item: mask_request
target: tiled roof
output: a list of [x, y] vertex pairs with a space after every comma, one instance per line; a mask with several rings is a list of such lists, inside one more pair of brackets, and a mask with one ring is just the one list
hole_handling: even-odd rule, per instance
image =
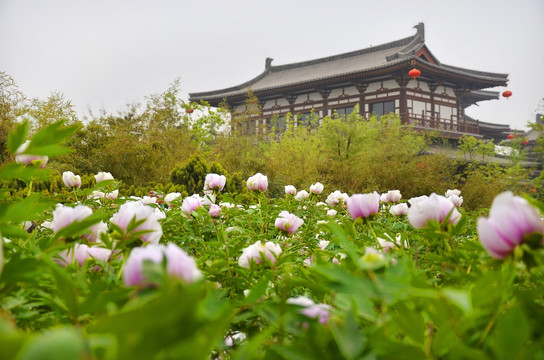
[[[313, 60], [277, 66], [271, 66], [272, 59], [267, 59], [265, 71], [253, 79], [237, 86], [214, 91], [194, 93], [189, 94], [191, 101], [199, 100], [218, 99], [234, 96], [245, 95], [250, 88], [257, 93], [261, 91], [277, 89], [350, 75], [388, 68], [415, 58], [415, 53], [424, 47], [424, 25], [421, 23], [415, 26], [417, 30], [416, 34], [410, 37], [373, 47], [346, 53]], [[496, 74], [471, 70], [440, 64], [436, 58], [431, 54], [437, 64], [419, 60], [418, 63], [443, 72], [465, 76], [472, 79], [476, 78], [486, 81], [505, 82], [508, 74]]]

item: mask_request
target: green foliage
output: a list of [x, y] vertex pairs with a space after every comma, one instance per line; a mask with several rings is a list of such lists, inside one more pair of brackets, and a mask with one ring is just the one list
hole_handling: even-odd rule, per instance
[[[135, 234], [128, 234], [146, 220], [131, 220], [126, 231], [111, 223], [96, 246], [119, 250], [105, 260], [90, 258], [80, 264], [76, 260], [58, 261], [65, 251], [74, 251], [74, 242], [91, 224], [109, 220], [125, 199], [94, 201], [85, 197], [95, 189], [106, 191], [118, 186], [114, 180], [94, 183], [91, 175], [86, 175], [82, 189], [71, 189], [68, 195], [42, 192], [28, 195], [0, 197], [0, 229], [3, 252], [0, 256], [0, 359], [206, 359], [210, 358], [253, 359], [287, 358], [292, 359], [440, 359], [526, 359], [544, 357], [544, 336], [540, 330], [544, 317], [544, 253], [540, 234], [529, 251], [534, 262], [529, 265], [512, 255], [501, 261], [489, 257], [478, 241], [475, 224], [479, 214], [460, 209], [463, 218], [455, 225], [431, 223], [424, 229], [414, 230], [405, 218], [393, 217], [386, 209], [363, 221], [353, 221], [340, 205], [334, 218], [327, 214], [328, 206], [318, 205], [318, 196], [298, 202], [290, 196], [268, 197], [263, 194], [219, 194], [220, 200], [240, 205], [222, 209], [221, 218], [214, 218], [202, 207], [188, 215], [175, 206], [164, 212], [161, 243], [175, 243], [194, 258], [205, 279], [189, 284], [166, 274], [167, 263], [143, 263], [144, 276], [156, 286], [127, 287], [123, 282], [123, 271]], [[404, 158], [425, 162], [432, 171], [434, 155], [418, 155], [419, 141], [391, 120], [377, 119], [353, 126], [368, 126], [364, 134], [365, 155], [389, 165], [397, 164], [390, 154], [373, 153], [365, 144], [382, 141], [394, 147], [393, 137], [406, 146]], [[54, 204], [60, 200], [72, 206], [79, 202], [93, 207], [93, 216], [73, 223], [55, 234], [47, 227], [39, 226], [23, 231], [24, 220], [40, 224], [50, 220]], [[219, 163], [209, 164], [195, 156], [175, 170], [201, 192], [203, 177], [207, 172], [226, 173]], [[281, 136], [276, 145], [294, 158], [297, 143], [306, 142], [325, 152], [322, 142], [311, 142], [317, 129], [296, 126]], [[274, 260], [263, 256], [245, 268], [238, 264], [243, 250], [257, 241], [271, 241], [283, 250]], [[293, 236], [284, 235], [274, 225], [279, 213], [286, 210], [305, 220]], [[33, 166], [13, 168], [7, 162], [0, 173], [8, 181], [36, 174]], [[314, 316], [288, 299], [303, 295], [320, 306], [321, 316]], [[63, 141], [53, 135], [36, 148], [55, 150]], [[247, 338], [228, 344], [224, 338], [241, 331]], [[154, 183], [155, 190], [165, 193], [179, 185]], [[395, 245], [385, 252], [377, 237], [390, 238]], [[342, 162], [355, 158], [369, 166], [365, 157], [355, 151]], [[42, 131], [67, 136], [67, 129], [54, 127]], [[10, 138], [14, 143], [21, 142], [20, 128]], [[59, 179], [43, 177], [53, 188]], [[271, 190], [276, 187], [273, 176], [269, 176]], [[267, 161], [273, 159], [271, 154], [265, 154]], [[541, 209], [544, 204], [532, 200]]]

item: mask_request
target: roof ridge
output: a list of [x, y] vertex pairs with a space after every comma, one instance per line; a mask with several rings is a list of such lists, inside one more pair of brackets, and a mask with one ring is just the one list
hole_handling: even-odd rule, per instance
[[271, 66], [270, 71], [273, 72], [282, 71], [300, 67], [322, 63], [336, 60], [348, 58], [361, 55], [389, 49], [405, 45], [410, 45], [417, 36], [417, 34], [412, 36], [390, 42], [383, 44], [349, 52], [339, 54], [315, 59], [298, 62], [275, 66]]
[[335, 60], [348, 58], [361, 55], [402, 46], [406, 47], [406, 45], [413, 43], [415, 39], [417, 39], [420, 33], [418, 31], [415, 35], [379, 45], [349, 52], [311, 60], [275, 66], [271, 66], [271, 61], [266, 60], [265, 70], [254, 78], [238, 85], [217, 90], [204, 92], [193, 93], [189, 94], [193, 97], [202, 97], [218, 93], [222, 93], [232, 91], [241, 90], [257, 82], [267, 75], [272, 72], [278, 72], [300, 67], [322, 63]]

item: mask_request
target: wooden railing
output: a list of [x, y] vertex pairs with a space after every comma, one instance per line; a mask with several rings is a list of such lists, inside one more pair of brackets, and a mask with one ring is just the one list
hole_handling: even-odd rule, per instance
[[477, 135], [479, 134], [479, 128], [478, 124], [474, 125], [469, 124], [465, 124], [464, 120], [454, 120], [428, 116], [417, 114], [412, 113], [408, 113], [408, 124], [412, 125], [416, 128], [421, 129], [425, 129], [434, 130], [451, 133], [457, 133]]

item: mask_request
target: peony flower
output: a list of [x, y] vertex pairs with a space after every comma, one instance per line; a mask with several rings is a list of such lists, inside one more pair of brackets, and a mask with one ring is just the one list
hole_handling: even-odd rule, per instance
[[219, 206], [220, 205], [212, 204], [209, 210], [209, 215], [212, 217], [216, 218], [220, 216], [221, 216], [221, 207]]
[[300, 201], [305, 200], [309, 198], [309, 193], [305, 190], [301, 190], [296, 194], [294, 198], [298, 201]]
[[201, 199], [193, 196], [189, 196], [191, 197], [186, 197], [183, 201], [181, 208], [181, 210], [185, 212], [189, 216], [192, 212], [197, 210], [198, 208], [203, 206]]
[[402, 196], [399, 190], [390, 190], [386, 193], [381, 195], [380, 200], [383, 202], [389, 203], [392, 202], [398, 202], [401, 200]]
[[333, 207], [337, 205], [341, 202], [346, 203], [349, 197], [346, 193], [342, 193], [338, 190], [337, 190], [327, 196], [326, 202], [329, 206]]
[[292, 195], [296, 195], [296, 188], [292, 185], [288, 185], [286, 186], [285, 187], [285, 194]]
[[172, 207], [174, 200], [175, 200], [181, 196], [181, 193], [177, 192], [167, 194], [164, 198], [164, 200], [168, 206], [168, 207]]
[[205, 179], [204, 190], [215, 190], [222, 191], [225, 185], [226, 181], [226, 177], [224, 175], [220, 175], [213, 173], [211, 173], [206, 175]]
[[227, 202], [221, 202], [220, 201], [219, 206], [223, 208], [230, 209], [235, 207], [235, 204]]
[[110, 257], [112, 253], [110, 249], [98, 247], [89, 247], [88, 245], [76, 243], [73, 248], [63, 251], [58, 254], [59, 258], [55, 260], [61, 265], [66, 266], [72, 263], [72, 258], [80, 265], [78, 266], [83, 266], [86, 260], [93, 258], [102, 261], [107, 261]]
[[463, 201], [463, 197], [461, 196], [453, 195], [449, 195], [451, 196], [447, 197], [456, 207], [460, 207], [462, 205]]
[[456, 189], [452, 190], [450, 189], [446, 191], [445, 196], [445, 197], [449, 198], [447, 197], [454, 196], [460, 196], [461, 192], [461, 191]]
[[270, 261], [275, 264], [277, 260], [276, 259], [282, 251], [281, 247], [279, 245], [269, 241], [263, 246], [259, 240], [257, 242], [249, 246], [243, 250], [242, 254], [239, 259], [238, 263], [241, 267], [250, 268], [250, 262], [253, 261], [258, 264], [262, 262], [261, 253]]
[[352, 195], [347, 201], [347, 208], [348, 212], [353, 219], [362, 218], [366, 218], [372, 215], [377, 213], [379, 210], [380, 199], [380, 195], [376, 192], [372, 193], [366, 194], [360, 194]]
[[334, 209], [329, 209], [327, 212], [327, 216], [333, 217], [337, 215], [337, 211]]
[[92, 192], [92, 194], [87, 198], [91, 199], [95, 198], [93, 199], [105, 198], [113, 200], [117, 199], [119, 191], [117, 190], [115, 190], [109, 193], [105, 193], [100, 191], [96, 191], [96, 190]]
[[94, 176], [96, 181], [96, 183], [106, 180], [112, 180], [114, 179], [111, 173], [107, 172], [100, 172]]
[[395, 216], [406, 215], [408, 214], [408, 208], [409, 210], [407, 203], [399, 203], [401, 204], [392, 205], [389, 210], [390, 213]]
[[150, 285], [145, 277], [143, 270], [143, 265], [145, 261], [150, 261], [154, 263], [159, 264], [165, 261], [167, 273], [172, 277], [180, 279], [187, 283], [192, 283], [201, 279], [202, 274], [196, 265], [196, 261], [183, 250], [172, 242], [165, 246], [161, 244], [151, 244], [147, 246], [134, 248], [131, 252], [127, 260], [123, 269], [123, 279], [126, 286], [146, 286]]
[[140, 237], [143, 242], [148, 242], [152, 244], [157, 244], [162, 236], [162, 228], [158, 220], [155, 210], [151, 206], [145, 205], [140, 202], [127, 202], [121, 206], [118, 212], [114, 214], [110, 220], [114, 224], [115, 224], [121, 228], [126, 232], [128, 226], [134, 218], [135, 221], [146, 220], [130, 232], [131, 233], [139, 231], [150, 231], [140, 236]]
[[26, 140], [23, 144], [19, 146], [15, 153], [16, 157], [15, 158], [16, 163], [18, 163], [26, 165], [30, 164], [35, 163], [41, 167], [39, 168], [44, 168], [48, 161], [48, 156], [41, 156], [28, 154], [24, 154], [30, 144], [30, 140]]
[[320, 194], [321, 194], [324, 188], [323, 184], [322, 184], [319, 182], [316, 183], [311, 185], [309, 191], [310, 189], [310, 193], [319, 195]]
[[225, 338], [224, 340], [225, 346], [231, 347], [235, 344], [239, 344], [240, 343], [244, 340], [246, 339], [246, 334], [242, 332], [235, 332], [230, 335], [226, 337]]
[[292, 235], [304, 222], [303, 220], [295, 215], [290, 213], [286, 211], [281, 211], [278, 217], [275, 221], [275, 227], [281, 230], [289, 233]]
[[412, 198], [408, 200], [408, 203], [412, 206], [413, 206], [417, 203], [421, 201], [427, 200], [429, 197], [425, 195], [423, 195], [421, 196]]
[[514, 196], [512, 192], [508, 191], [496, 196], [490, 208], [489, 218], [480, 218], [478, 221], [477, 229], [480, 240], [483, 246], [493, 257], [501, 259], [505, 257], [513, 251], [517, 245], [523, 243], [526, 236], [535, 233], [544, 234], [544, 225], [541, 217], [537, 210], [524, 199], [518, 196]]
[[408, 221], [416, 228], [424, 228], [430, 220], [436, 220], [440, 222], [444, 221], [450, 212], [451, 212], [448, 222], [454, 224], [455, 224], [460, 220], [461, 215], [450, 200], [444, 197], [433, 193], [430, 197], [421, 199], [414, 202], [408, 211]]
[[288, 304], [297, 305], [303, 308], [298, 312], [310, 318], [317, 318], [320, 324], [324, 324], [327, 322], [330, 316], [331, 306], [326, 304], [317, 304], [310, 299], [304, 296], [297, 296], [299, 297], [286, 299]]
[[141, 201], [144, 205], [155, 204], [157, 203], [157, 197], [149, 196], [143, 196], [143, 199], [142, 197]]
[[66, 171], [68, 172], [64, 172], [62, 176], [63, 182], [66, 187], [70, 187], [77, 186], [79, 189], [81, 186], [81, 177], [78, 175], [74, 175], [74, 173], [70, 171]]
[[259, 190], [262, 191], [266, 191], [268, 187], [268, 177], [260, 173], [258, 173], [248, 178], [246, 185], [250, 191], [255, 191]]
[[51, 224], [51, 228], [55, 234], [56, 233], [65, 228], [76, 221], [80, 221], [92, 215], [92, 210], [88, 206], [80, 205], [73, 208], [58, 203], [56, 209], [52, 212], [53, 218]]

